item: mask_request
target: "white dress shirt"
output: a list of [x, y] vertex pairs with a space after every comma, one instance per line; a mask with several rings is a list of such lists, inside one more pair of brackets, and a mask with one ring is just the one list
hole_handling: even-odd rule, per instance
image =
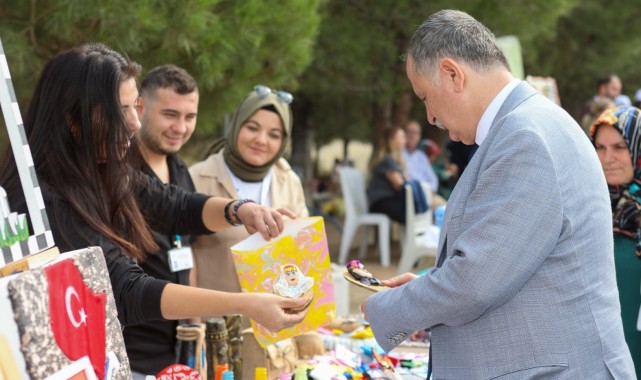
[[476, 144], [480, 146], [485, 139], [494, 120], [500, 108], [514, 88], [522, 81], [520, 79], [514, 78], [500, 91], [492, 101], [482, 116], [477, 127], [475, 140]]

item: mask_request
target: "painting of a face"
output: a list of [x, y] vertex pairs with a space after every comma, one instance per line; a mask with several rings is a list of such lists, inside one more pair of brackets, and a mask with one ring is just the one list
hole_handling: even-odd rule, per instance
[[293, 286], [297, 285], [299, 281], [299, 277], [297, 269], [294, 267], [287, 267], [284, 272], [286, 280], [289, 285], [289, 286]]

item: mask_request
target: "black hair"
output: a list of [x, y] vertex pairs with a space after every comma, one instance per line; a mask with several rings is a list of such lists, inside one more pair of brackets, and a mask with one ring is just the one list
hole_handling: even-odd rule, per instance
[[[158, 248], [134, 196], [136, 174], [132, 169], [132, 163], [142, 161], [121, 107], [119, 93], [121, 84], [139, 74], [140, 66], [102, 44], [85, 44], [60, 53], [46, 63], [37, 83], [24, 120], [24, 127], [39, 180], [52, 187], [87, 224], [114, 242], [129, 256], [141, 261], [148, 252], [155, 252]], [[13, 154], [8, 150], [0, 168], [0, 184], [12, 195], [22, 193]], [[65, 226], [64, 221], [57, 220], [56, 225]], [[58, 233], [66, 240], [64, 230]]]

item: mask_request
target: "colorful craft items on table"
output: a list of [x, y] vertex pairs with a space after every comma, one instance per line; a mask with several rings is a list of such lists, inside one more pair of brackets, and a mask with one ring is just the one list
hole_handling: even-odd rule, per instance
[[357, 280], [364, 284], [369, 285], [383, 286], [383, 284], [369, 272], [359, 260], [351, 260], [347, 265], [347, 269], [350, 274]]
[[355, 331], [349, 336], [353, 339], [369, 339], [374, 337], [374, 335], [370, 327], [368, 326], [366, 327]]
[[344, 273], [344, 278], [349, 282], [356, 285], [367, 289], [376, 292], [388, 289], [388, 287], [382, 284], [382, 282], [375, 277], [369, 272], [359, 260], [352, 260], [346, 265], [346, 269]]
[[[426, 378], [428, 349], [427, 342], [405, 342], [409, 346], [406, 352], [402, 346], [390, 353], [385, 353], [373, 337], [360, 339], [353, 338], [362, 333], [371, 332], [367, 322], [361, 319], [351, 317], [347, 318], [338, 318], [322, 328], [315, 330], [323, 337], [323, 341], [326, 351], [307, 361], [309, 375], [310, 379], [354, 380], [365, 379], [399, 379], [403, 376], [411, 374], [422, 378]], [[341, 326], [345, 326], [347, 331], [341, 331]]]
[[167, 367], [160, 372], [156, 376], [156, 380], [181, 380], [185, 379], [194, 380], [200, 380], [201, 378], [200, 374], [194, 369], [186, 365], [180, 364], [175, 364]]
[[194, 369], [199, 373], [201, 378], [206, 378], [207, 370], [207, 360], [206, 353], [207, 353], [205, 337], [205, 324], [198, 323], [193, 324], [179, 325], [176, 329], [176, 335], [178, 346], [178, 358], [177, 364], [182, 364]]
[[296, 368], [294, 376], [294, 380], [308, 380], [307, 372], [307, 368], [303, 366], [300, 366]]
[[214, 375], [214, 379], [217, 380], [223, 380], [223, 374], [228, 371], [228, 364], [224, 363], [226, 364], [222, 364], [216, 365]]
[[254, 380], [268, 380], [267, 375], [267, 369], [264, 367], [258, 367], [256, 368], [255, 369]]
[[215, 379], [220, 380], [222, 377], [222, 372], [229, 369], [229, 352], [227, 328], [225, 319], [221, 317], [216, 317], [205, 320], [205, 327], [207, 357], [208, 379]]

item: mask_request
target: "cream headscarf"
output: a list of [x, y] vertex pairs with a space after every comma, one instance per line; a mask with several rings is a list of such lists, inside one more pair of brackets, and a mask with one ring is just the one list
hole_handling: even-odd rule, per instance
[[[243, 101], [230, 119], [225, 121], [224, 133], [224, 137], [217, 140], [209, 147], [208, 155], [216, 153], [225, 148], [223, 153], [225, 161], [228, 166], [237, 177], [248, 182], [257, 182], [262, 180], [269, 171], [274, 163], [278, 161], [289, 149], [291, 137], [292, 119], [291, 109], [288, 104], [281, 102], [275, 94], [271, 93], [265, 96], [261, 96], [253, 90]], [[240, 129], [244, 122], [248, 119], [258, 110], [268, 106], [273, 106], [279, 115], [283, 123], [284, 129], [284, 139], [279, 151], [272, 160], [262, 166], [257, 166], [251, 165], [242, 159], [237, 148], [237, 140]]]

